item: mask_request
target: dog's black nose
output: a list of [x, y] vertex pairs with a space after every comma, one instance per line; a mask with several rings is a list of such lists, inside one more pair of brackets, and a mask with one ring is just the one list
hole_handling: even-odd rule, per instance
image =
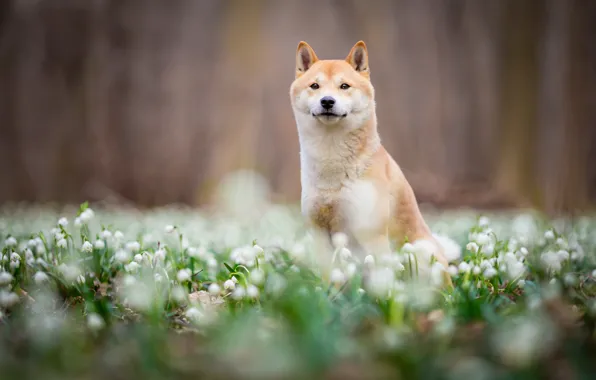
[[326, 97], [321, 98], [320, 102], [322, 107], [327, 110], [331, 109], [334, 105], [335, 104], [335, 100], [334, 98], [329, 96], [324, 96]]

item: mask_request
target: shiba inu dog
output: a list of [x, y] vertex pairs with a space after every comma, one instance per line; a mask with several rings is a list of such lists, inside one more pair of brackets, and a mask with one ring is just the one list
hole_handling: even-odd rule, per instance
[[382, 145], [377, 128], [377, 123], [374, 87], [371, 82], [367, 47], [363, 41], [356, 43], [344, 60], [320, 60], [309, 45], [303, 41], [297, 46], [295, 79], [290, 88], [290, 97], [300, 142], [302, 195], [301, 200], [302, 213], [313, 226], [324, 231], [331, 236], [339, 231], [349, 236], [349, 248], [360, 256], [371, 254], [377, 256], [392, 252], [392, 243], [400, 247], [407, 241], [413, 244], [415, 251], [424, 252], [416, 257], [418, 261], [430, 263], [432, 256], [447, 269], [449, 253], [439, 241], [443, 238], [432, 234], [419, 209], [415, 195], [399, 166]]

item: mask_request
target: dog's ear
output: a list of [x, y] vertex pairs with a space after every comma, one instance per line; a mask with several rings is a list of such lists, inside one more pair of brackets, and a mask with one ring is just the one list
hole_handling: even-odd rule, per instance
[[313, 49], [305, 41], [300, 41], [297, 48], [296, 53], [296, 78], [304, 74], [318, 59]]
[[370, 74], [368, 58], [368, 53], [366, 45], [363, 41], [358, 41], [352, 48], [350, 52], [346, 58], [346, 61], [357, 71], [368, 78]]

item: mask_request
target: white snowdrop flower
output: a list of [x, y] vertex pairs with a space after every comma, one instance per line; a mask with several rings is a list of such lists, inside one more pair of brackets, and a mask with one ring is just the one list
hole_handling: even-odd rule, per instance
[[560, 256], [556, 252], [548, 251], [543, 253], [542, 253], [540, 258], [544, 268], [552, 272], [558, 272], [562, 269]]
[[231, 279], [224, 281], [224, 289], [227, 290], [234, 290], [235, 288], [235, 283]]
[[10, 268], [11, 270], [15, 270], [19, 268], [20, 266], [20, 261], [10, 261]]
[[198, 308], [193, 306], [186, 310], [185, 315], [188, 319], [194, 322], [198, 322], [202, 319], [204, 315], [203, 314]]
[[470, 272], [471, 268], [469, 264], [466, 262], [464, 261], [460, 263], [458, 268], [461, 273], [466, 273]]
[[477, 265], [475, 265], [472, 270], [472, 272], [474, 275], [478, 275], [482, 272], [481, 268]]
[[122, 282], [123, 286], [128, 287], [130, 287], [136, 284], [137, 283], [137, 279], [133, 275], [127, 274], [124, 277], [123, 275]]
[[28, 248], [24, 251], [26, 261], [29, 263], [30, 262], [35, 260], [33, 259], [35, 259], [32, 251]]
[[259, 295], [259, 290], [256, 286], [252, 284], [248, 284], [246, 290], [246, 296], [253, 299], [258, 297]]
[[499, 271], [502, 272], [506, 272], [507, 270], [507, 265], [505, 264], [503, 264], [499, 266]]
[[235, 283], [233, 284], [235, 284], [239, 283], [238, 282], [237, 276], [236, 278], [235, 276], [230, 279]]
[[0, 273], [0, 286], [5, 286], [9, 284], [13, 281], [13, 277], [10, 273], [3, 271], [1, 272]]
[[10, 260], [13, 261], [21, 261], [21, 257], [18, 253], [13, 251], [10, 255]]
[[479, 246], [483, 246], [488, 245], [491, 241], [491, 237], [486, 233], [482, 232], [476, 235], [476, 242]]
[[257, 257], [262, 257], [264, 254], [264, 249], [258, 245], [255, 244], [253, 247], [254, 252]]
[[384, 267], [379, 268], [372, 268], [367, 280], [365, 284], [365, 289], [371, 296], [380, 298], [384, 298], [388, 297], [389, 293], [392, 288], [395, 281], [395, 273], [391, 269]]
[[33, 248], [38, 244], [36, 240], [35, 239], [32, 239], [28, 240], [27, 244], [29, 248]]
[[351, 251], [349, 249], [345, 248], [341, 248], [339, 252], [339, 257], [344, 261], [349, 259], [352, 255]]
[[479, 248], [478, 244], [475, 242], [470, 242], [466, 245], [466, 249], [471, 252], [476, 253], [478, 252]]
[[367, 255], [364, 259], [364, 264], [369, 266], [373, 266], [375, 263], [374, 257], [371, 255]]
[[444, 282], [444, 278], [445, 268], [441, 263], [437, 262], [434, 262], [431, 268], [431, 281], [434, 286], [441, 286]]
[[185, 282], [190, 280], [191, 278], [192, 273], [191, 273], [190, 269], [186, 268], [179, 270], [177, 274], [177, 280], [180, 282]]
[[59, 248], [67, 248], [67, 240], [63, 238], [57, 241], [56, 246]]
[[82, 212], [79, 216], [80, 221], [85, 224], [89, 222], [94, 216], [95, 215], [92, 209], [88, 208]]
[[572, 287], [577, 285], [578, 284], [578, 280], [576, 276], [575, 275], [571, 273], [567, 273], [564, 277], [564, 282], [567, 286]]
[[0, 306], [4, 308], [10, 308], [19, 302], [19, 298], [17, 294], [16, 293], [4, 290], [0, 290]]
[[135, 261], [131, 261], [130, 263], [124, 265], [124, 267], [125, 271], [133, 273], [139, 270], [140, 269], [140, 265]]
[[363, 288], [359, 288], [357, 291], [358, 294], [360, 295], [364, 295], [366, 292]]
[[40, 285], [48, 281], [49, 279], [49, 277], [45, 272], [39, 271], [34, 274], [33, 279], [36, 284]]
[[330, 282], [334, 284], [343, 284], [345, 281], [345, 276], [343, 272], [338, 268], [333, 268], [330, 274]]
[[110, 230], [104, 229], [100, 234], [101, 237], [106, 240], [112, 237], [112, 234]]
[[357, 271], [357, 267], [355, 263], [348, 263], [346, 266], [345, 271], [346, 275], [348, 278], [352, 278], [356, 273]]
[[516, 262], [517, 260], [516, 256], [511, 252], [506, 252], [504, 256], [505, 263]]
[[568, 244], [567, 243], [563, 238], [560, 237], [556, 239], [556, 243], [559, 247], [563, 249], [567, 249], [568, 248]]
[[263, 270], [261, 269], [254, 269], [250, 274], [250, 282], [258, 286], [263, 284], [265, 280], [265, 274]]
[[139, 251], [141, 246], [140, 247], [140, 243], [137, 241], [131, 241], [127, 243], [126, 244], [126, 249], [134, 253]]
[[521, 279], [517, 282], [518, 287], [520, 288], [524, 288], [525, 284], [525, 280]]
[[490, 279], [496, 276], [497, 275], [497, 271], [494, 268], [490, 267], [485, 270], [483, 275], [486, 279]]
[[544, 237], [547, 241], [551, 241], [555, 239], [555, 235], [553, 230], [548, 230], [544, 233]]
[[413, 243], [414, 251], [414, 255], [415, 255], [420, 267], [424, 267], [430, 264], [431, 258], [437, 251], [437, 247], [431, 241], [424, 239], [419, 239]]
[[495, 246], [493, 245], [495, 244], [491, 243], [486, 245], [482, 248], [482, 254], [487, 257], [489, 257], [493, 255]]
[[479, 265], [482, 270], [484, 270], [492, 266], [490, 260], [482, 260]]
[[99, 250], [103, 249], [105, 248], [105, 244], [103, 240], [97, 239], [94, 243], [94, 247]]
[[165, 260], [166, 252], [164, 249], [159, 249], [155, 252], [154, 256], [155, 260], [159, 261], [163, 261]]
[[217, 260], [215, 258], [211, 257], [210, 258], [206, 260], [208, 261], [206, 263], [208, 268], [212, 269], [216, 269], [217, 268], [219, 264]]
[[415, 249], [414, 245], [408, 242], [403, 245], [401, 250], [402, 252], [407, 254], [411, 254], [415, 253]]
[[79, 226], [81, 226], [83, 222], [82, 221], [80, 217], [76, 217], [74, 221], [74, 225], [78, 227]]
[[485, 216], [481, 216], [478, 221], [478, 225], [482, 227], [486, 227], [490, 224], [490, 220], [489, 218]]
[[143, 255], [142, 255], [138, 253], [134, 255], [133, 259], [136, 263], [141, 264], [143, 260]]
[[234, 261], [237, 264], [244, 265], [248, 267], [251, 267], [255, 265], [256, 251], [251, 247], [236, 247], [230, 254], [230, 259]]
[[348, 243], [348, 237], [345, 233], [341, 232], [337, 232], [332, 235], [332, 243], [336, 250], [337, 249], [338, 249], [346, 247]]
[[556, 278], [552, 278], [549, 282], [550, 285], [557, 285], [557, 280]]
[[266, 292], [270, 294], [277, 295], [281, 294], [286, 287], [287, 283], [285, 277], [280, 274], [274, 272], [268, 276], [266, 281], [265, 288]]
[[526, 247], [522, 247], [521, 249], [520, 247], [520, 252], [523, 256], [527, 256], [529, 252], [528, 251]]
[[116, 240], [120, 240], [124, 238], [124, 234], [120, 231], [118, 230], [114, 232], [113, 236]]
[[68, 219], [66, 217], [62, 217], [58, 220], [57, 224], [61, 226], [66, 227], [68, 224]]
[[172, 288], [172, 292], [171, 293], [172, 299], [181, 304], [186, 302], [188, 300], [188, 296], [187, 292], [182, 286], [178, 285]]
[[208, 292], [213, 296], [215, 296], [219, 295], [221, 291], [221, 287], [216, 283], [211, 283], [208, 288]]
[[89, 313], [87, 317], [87, 325], [91, 330], [96, 331], [101, 330], [105, 325], [104, 319], [98, 314], [96, 313]]
[[457, 276], [458, 272], [458, 268], [457, 267], [453, 265], [449, 265], [448, 269], [447, 270], [450, 276], [453, 277]]
[[559, 250], [557, 253], [558, 256], [560, 261], [565, 261], [569, 259], [570, 257], [569, 252], [565, 250]]
[[36, 259], [36, 263], [41, 266], [45, 268], [49, 267], [48, 266], [47, 262], [42, 258], [40, 257]]
[[57, 241], [61, 240], [65, 238], [65, 235], [61, 232], [59, 231], [54, 234], [54, 237], [56, 241]]
[[196, 259], [200, 258], [199, 254], [199, 250], [197, 248], [193, 247], [189, 247], [186, 252], [187, 252], [188, 256]]
[[175, 228], [173, 225], [166, 225], [164, 229], [165, 232], [169, 234], [174, 232]]
[[517, 262], [507, 265], [507, 273], [510, 279], [513, 280], [522, 276], [526, 273], [526, 267], [522, 264], [524, 263]]
[[236, 287], [232, 293], [231, 297], [235, 300], [240, 300], [245, 297], [246, 291], [242, 286], [238, 286], [240, 287]]
[[131, 254], [127, 251], [123, 249], [119, 249], [115, 252], [114, 257], [114, 259], [118, 262], [124, 264], [129, 263], [131, 260]]
[[84, 274], [80, 274], [77, 278], [77, 282], [80, 284], [84, 284], [86, 280], [86, 279]]
[[8, 247], [14, 247], [18, 244], [17, 239], [12, 236], [9, 236], [5, 241], [5, 246]]
[[93, 246], [89, 241], [85, 241], [82, 246], [81, 249], [84, 253], [85, 252], [89, 253], [93, 251]]

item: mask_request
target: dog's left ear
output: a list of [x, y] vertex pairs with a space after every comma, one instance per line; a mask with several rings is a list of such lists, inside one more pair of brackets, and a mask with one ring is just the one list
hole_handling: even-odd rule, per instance
[[366, 45], [363, 41], [358, 41], [352, 48], [350, 52], [346, 58], [346, 60], [353, 68], [364, 76], [369, 77], [370, 75], [368, 59], [368, 53]]

